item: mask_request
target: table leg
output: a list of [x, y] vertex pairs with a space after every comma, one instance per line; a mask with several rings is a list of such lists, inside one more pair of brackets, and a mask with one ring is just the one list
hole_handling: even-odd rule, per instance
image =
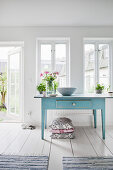
[[102, 124], [102, 134], [104, 140], [105, 138], [105, 109], [102, 109], [101, 112]]
[[47, 129], [47, 110], [45, 110], [45, 129]]
[[44, 139], [44, 124], [45, 122], [44, 123], [45, 119], [44, 121], [45, 113], [45, 112], [43, 108], [42, 108], [41, 121], [41, 138]]
[[96, 114], [96, 110], [93, 110], [94, 122], [94, 128], [98, 127], [97, 126], [97, 119]]

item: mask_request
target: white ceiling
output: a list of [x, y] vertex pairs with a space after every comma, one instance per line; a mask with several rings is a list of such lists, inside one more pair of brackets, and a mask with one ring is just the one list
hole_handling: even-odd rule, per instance
[[103, 25], [108, 26], [113, 25], [113, 0], [0, 0], [0, 26], [105, 26]]

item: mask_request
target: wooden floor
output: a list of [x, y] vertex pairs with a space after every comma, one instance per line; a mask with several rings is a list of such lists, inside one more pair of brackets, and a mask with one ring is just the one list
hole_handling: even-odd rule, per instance
[[61, 139], [51, 140], [50, 136], [50, 132], [46, 129], [45, 136], [45, 140], [41, 140], [41, 134], [40, 129], [30, 130], [24, 130], [21, 128], [21, 124], [11, 123], [1, 123], [0, 126], [0, 154], [5, 154], [26, 155], [48, 155], [49, 157], [49, 170], [61, 170], [62, 168], [62, 157], [65, 156], [73, 156], [77, 157], [88, 156], [112, 156], [113, 154], [113, 127], [110, 127], [106, 129], [106, 139], [102, 141], [101, 134], [101, 129], [99, 128], [95, 129], [91, 127], [75, 127], [75, 132], [76, 138], [72, 140], [66, 139], [65, 140]]

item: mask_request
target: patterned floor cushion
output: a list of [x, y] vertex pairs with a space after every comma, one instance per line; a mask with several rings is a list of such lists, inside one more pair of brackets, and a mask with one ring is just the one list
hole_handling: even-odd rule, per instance
[[52, 129], [73, 129], [74, 127], [71, 120], [68, 118], [63, 117], [55, 119], [49, 127]]
[[49, 131], [53, 133], [59, 133], [57, 134], [62, 133], [70, 133], [74, 132], [74, 128], [70, 129], [53, 129]]
[[54, 139], [74, 139], [75, 137], [74, 131], [73, 133], [67, 133], [57, 134], [59, 133], [55, 134], [55, 133], [51, 135], [51, 138]]

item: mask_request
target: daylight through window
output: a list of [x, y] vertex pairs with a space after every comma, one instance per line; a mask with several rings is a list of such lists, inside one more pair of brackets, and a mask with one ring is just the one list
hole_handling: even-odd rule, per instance
[[95, 87], [97, 83], [104, 85], [105, 89], [104, 91], [106, 91], [109, 87], [111, 84], [111, 62], [110, 64], [111, 58], [111, 44], [108, 42], [99, 42], [101, 41], [93, 42], [93, 43], [89, 41], [90, 42], [85, 42], [84, 47], [85, 66], [85, 83], [84, 81], [85, 88], [85, 92], [89, 93], [93, 93], [95, 91]]
[[45, 71], [54, 72], [59, 72], [58, 78], [59, 84], [60, 87], [64, 87], [69, 85], [69, 40], [39, 40], [38, 43], [38, 58], [39, 74], [45, 72]]

